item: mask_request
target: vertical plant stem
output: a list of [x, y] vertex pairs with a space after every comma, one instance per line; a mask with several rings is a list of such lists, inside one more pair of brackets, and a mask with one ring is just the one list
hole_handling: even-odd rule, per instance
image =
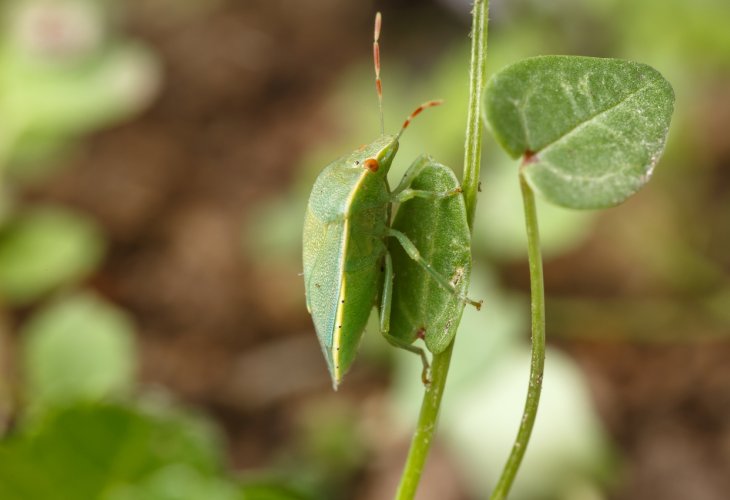
[[462, 185], [467, 213], [468, 226], [473, 230], [473, 225], [479, 188], [483, 126], [480, 111], [483, 91], [486, 83], [487, 40], [488, 26], [488, 0], [475, 0], [473, 10], [473, 20], [469, 88], [469, 97], [464, 160], [464, 177]]
[[[468, 225], [472, 230], [476, 205], [480, 174], [481, 158], [482, 129], [480, 110], [482, 94], [486, 81], [486, 56], [487, 46], [488, 0], [474, 0], [473, 14], [468, 113], [466, 131], [463, 190], [467, 212]], [[410, 500], [414, 498], [430, 448], [437, 425], [438, 415], [447, 377], [454, 344], [453, 340], [444, 352], [433, 356], [431, 371], [431, 383], [426, 387], [417, 425], [396, 496], [396, 500]]]
[[537, 216], [534, 195], [524, 176], [520, 174], [520, 183], [522, 192], [528, 243], [528, 252], [531, 294], [531, 316], [532, 344], [531, 367], [526, 402], [517, 436], [510, 455], [504, 467], [500, 478], [490, 497], [491, 500], [501, 500], [507, 497], [525, 453], [535, 421], [542, 387], [545, 353], [545, 311], [543, 275]]
[[436, 426], [442, 397], [449, 368], [454, 343], [453, 342], [441, 353], [433, 356], [431, 367], [431, 382], [426, 388], [420, 412], [418, 424], [414, 434], [402, 477], [396, 496], [397, 500], [410, 500], [414, 498], [429, 451]]

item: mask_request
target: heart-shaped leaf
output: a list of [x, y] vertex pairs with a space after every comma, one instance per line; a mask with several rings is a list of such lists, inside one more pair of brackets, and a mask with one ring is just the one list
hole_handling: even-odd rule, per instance
[[600, 208], [619, 204], [634, 193], [647, 182], [664, 148], [673, 109], [674, 96], [672, 87], [660, 73], [647, 65], [623, 60], [570, 56], [542, 56], [524, 60], [504, 69], [493, 76], [487, 86], [484, 105], [485, 119], [499, 142], [513, 158], [523, 157], [524, 175], [533, 189], [555, 204], [572, 208]]

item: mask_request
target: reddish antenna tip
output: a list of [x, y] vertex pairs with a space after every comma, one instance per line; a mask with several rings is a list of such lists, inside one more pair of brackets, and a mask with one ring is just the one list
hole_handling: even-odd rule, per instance
[[379, 38], [382, 24], [382, 16], [380, 12], [377, 12], [375, 18], [374, 35], [374, 39], [376, 42]]
[[412, 120], [417, 116], [425, 109], [441, 105], [444, 101], [441, 99], [436, 100], [431, 100], [424, 103], [420, 105], [407, 117], [402, 126], [402, 127], [397, 136], [399, 139], [405, 129], [409, 126]]

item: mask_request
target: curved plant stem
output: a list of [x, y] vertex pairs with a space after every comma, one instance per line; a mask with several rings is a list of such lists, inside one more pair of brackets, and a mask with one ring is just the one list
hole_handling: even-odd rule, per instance
[[[476, 205], [480, 174], [481, 158], [482, 128], [480, 110], [482, 94], [486, 81], [486, 67], [488, 0], [475, 0], [473, 10], [472, 38], [469, 89], [469, 100], [466, 133], [463, 190], [467, 212], [468, 225], [472, 230]], [[446, 350], [434, 356], [432, 361], [431, 382], [426, 388], [417, 426], [414, 434], [402, 477], [396, 496], [397, 500], [410, 500], [414, 498], [435, 431], [442, 397], [447, 377], [454, 344], [453, 340]]]
[[536, 417], [542, 386], [545, 352], [545, 315], [544, 288], [541, 253], [540, 248], [537, 215], [534, 194], [522, 175], [519, 176], [523, 199], [528, 242], [528, 252], [531, 292], [532, 353], [531, 358], [531, 369], [527, 396], [520, 427], [510, 455], [504, 467], [500, 478], [490, 497], [491, 500], [500, 500], [506, 498], [519, 468], [529, 441]]

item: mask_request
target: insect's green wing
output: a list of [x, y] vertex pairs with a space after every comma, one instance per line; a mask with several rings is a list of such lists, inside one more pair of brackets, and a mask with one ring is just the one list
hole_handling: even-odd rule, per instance
[[[382, 280], [381, 265], [385, 250], [384, 239], [390, 198], [385, 177], [398, 145], [393, 137], [383, 136], [369, 145], [333, 162], [324, 169], [315, 182], [308, 203], [303, 232], [303, 259], [306, 300], [335, 388], [354, 360], [361, 337], [371, 310], [375, 303]], [[373, 173], [363, 167], [364, 160], [376, 157], [381, 168]]]
[[[465, 304], [451, 292], [443, 288], [412, 260], [398, 244], [390, 244], [390, 250], [393, 261], [394, 274], [393, 297], [390, 325], [390, 334], [407, 342], [413, 342], [421, 332], [425, 337], [426, 347], [433, 353], [440, 353], [449, 345], [455, 334]], [[470, 235], [463, 196], [457, 195], [437, 200], [413, 198], [400, 205], [393, 223], [393, 228], [406, 234], [416, 246], [424, 259], [432, 265], [434, 269], [450, 280], [461, 295], [466, 295], [471, 269]], [[458, 187], [459, 183], [451, 169], [433, 160], [414, 180], [411, 185], [412, 189], [436, 192], [445, 192]]]
[[331, 351], [331, 347], [333, 343], [334, 325], [336, 319], [338, 298], [340, 294], [341, 275], [344, 258], [342, 246], [344, 225], [320, 220], [309, 207], [306, 212], [304, 226], [303, 255], [305, 290], [307, 308], [312, 316], [317, 334], [330, 371], [333, 372], [333, 361]]

